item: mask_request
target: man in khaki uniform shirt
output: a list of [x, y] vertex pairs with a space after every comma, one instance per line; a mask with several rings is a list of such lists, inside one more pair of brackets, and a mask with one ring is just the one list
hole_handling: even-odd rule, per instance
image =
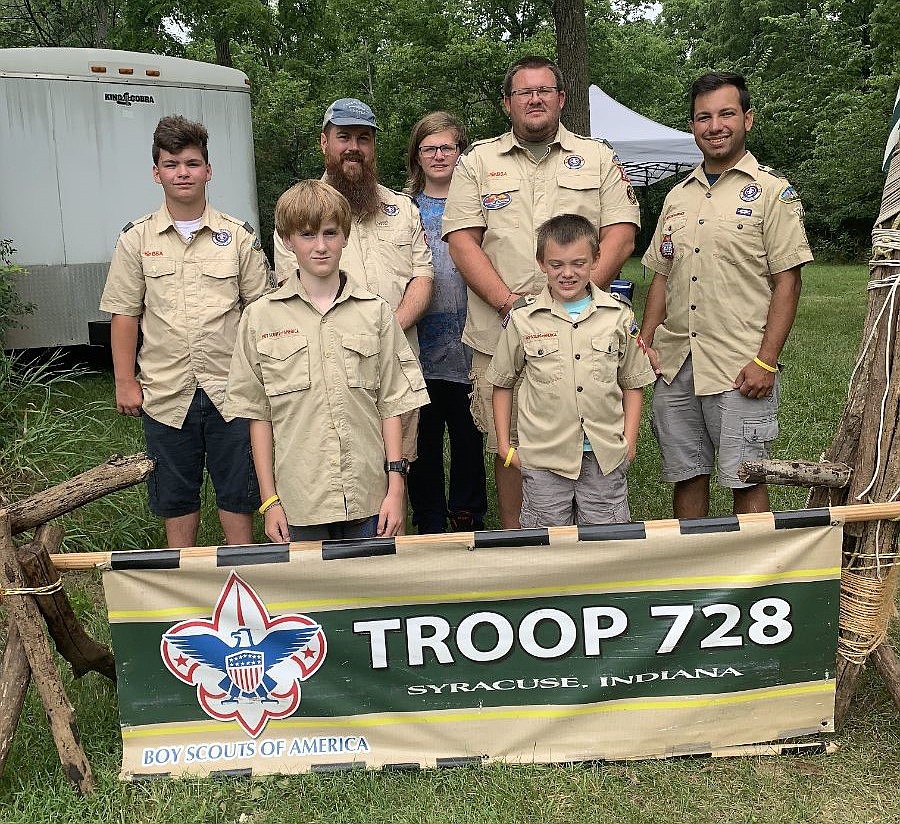
[[443, 237], [449, 244], [451, 256], [469, 286], [468, 314], [463, 341], [473, 348], [473, 417], [488, 436], [488, 451], [495, 454], [495, 474], [502, 527], [516, 528], [521, 504], [521, 479], [516, 468], [502, 466], [492, 421], [491, 386], [483, 374], [494, 351], [505, 316], [519, 296], [539, 293], [547, 281], [535, 260], [537, 227], [557, 214], [574, 213], [586, 217], [597, 228], [602, 248], [592, 279], [603, 289], [609, 285], [633, 250], [635, 232], [641, 223], [636, 197], [625, 173], [608, 144], [573, 134], [560, 125], [560, 113], [565, 103], [562, 76], [557, 66], [543, 57], [524, 57], [512, 64], [503, 82], [504, 105], [511, 120], [511, 131], [495, 138], [476, 142], [461, 158], [453, 177], [442, 224]]
[[[153, 136], [154, 179], [163, 187], [165, 202], [159, 211], [128, 224], [118, 239], [99, 309], [113, 314], [111, 332], [118, 412], [142, 417], [149, 452], [158, 465], [148, 482], [151, 510], [164, 518], [169, 547], [194, 546], [199, 522], [200, 492], [204, 464], [208, 467], [216, 490], [219, 515], [227, 544], [252, 542], [252, 512], [259, 502], [250, 456], [247, 420], [225, 423], [221, 416], [228, 370], [242, 308], [263, 293], [270, 281], [268, 265], [250, 225], [214, 209], [206, 201], [206, 185], [212, 174], [208, 160], [206, 128], [177, 116], [162, 118]], [[137, 378], [134, 369], [139, 326], [143, 334]]]
[[762, 165], [746, 150], [745, 136], [754, 122], [745, 80], [737, 74], [713, 73], [697, 79], [691, 90], [691, 127], [705, 162], [667, 195], [652, 243], [642, 262], [655, 272], [646, 303], [642, 334], [659, 377], [654, 393], [653, 422], [662, 453], [663, 479], [674, 483], [673, 506], [675, 517], [705, 517], [709, 511], [709, 480], [718, 452], [718, 482], [733, 491], [735, 513], [769, 510], [767, 486], [742, 483], [736, 475], [740, 462], [766, 457], [778, 430], [778, 359], [794, 320], [801, 287], [801, 267], [812, 259], [803, 224], [803, 210], [796, 192], [784, 178]]
[[[382, 186], [377, 180], [377, 168], [375, 156], [377, 123], [371, 108], [359, 100], [346, 98], [335, 101], [325, 113], [320, 141], [326, 168], [323, 179], [343, 194], [351, 204], [353, 219], [347, 246], [342, 257], [341, 268], [359, 285], [387, 301], [405, 333], [414, 352], [419, 353], [415, 326], [430, 304], [433, 285], [432, 261], [418, 209], [410, 197]], [[296, 259], [287, 249], [276, 231], [274, 237], [277, 281], [281, 283], [296, 270]], [[403, 417], [403, 456], [410, 460], [415, 460], [418, 412], [414, 411]]]

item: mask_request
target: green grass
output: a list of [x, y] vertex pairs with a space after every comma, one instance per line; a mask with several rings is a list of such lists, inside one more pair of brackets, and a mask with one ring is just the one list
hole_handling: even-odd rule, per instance
[[[362, 773], [263, 778], [250, 780], [159, 781], [136, 785], [119, 783], [120, 744], [114, 687], [92, 673], [75, 684], [63, 673], [98, 784], [97, 792], [87, 799], [75, 799], [64, 781], [40, 702], [31, 694], [0, 787], [0, 822], [142, 822], [277, 824], [283, 822], [364, 822], [370, 824], [585, 822], [833, 822], [843, 824], [896, 821], [900, 815], [900, 797], [896, 784], [900, 769], [900, 719], [879, 681], [866, 672], [844, 729], [832, 738], [841, 748], [832, 756], [653, 761], [569, 766], [502, 765], [411, 774]], [[859, 266], [809, 266], [804, 272], [805, 291], [798, 320], [783, 359], [786, 363], [778, 456], [816, 459], [830, 441], [843, 404], [849, 374], [855, 358], [866, 305], [866, 270]], [[140, 487], [93, 505], [66, 524], [74, 533], [69, 549], [115, 549], [136, 543], [158, 544], [162, 534], [148, 514]], [[137, 451], [142, 445], [139, 421], [119, 418], [111, 407], [112, 384], [108, 373], [86, 378], [61, 406], [73, 408], [101, 399], [107, 408], [91, 412], [105, 434], [99, 445], [92, 441], [77, 457], [81, 464], [104, 460], [109, 454]], [[635, 520], [670, 516], [669, 488], [658, 480], [658, 453], [644, 415], [638, 459], [630, 472], [632, 511]], [[109, 640], [97, 575], [92, 573], [66, 574], [66, 586], [91, 633]], [[207, 493], [200, 543], [219, 542], [214, 503]], [[777, 489], [772, 496], [775, 509], [801, 508], [807, 496], [803, 490]], [[637, 265], [625, 271], [637, 282], [637, 307], [642, 305], [648, 284]], [[728, 496], [716, 494], [713, 505], [718, 514], [730, 511]], [[70, 473], [66, 465], [59, 466], [56, 481]]]

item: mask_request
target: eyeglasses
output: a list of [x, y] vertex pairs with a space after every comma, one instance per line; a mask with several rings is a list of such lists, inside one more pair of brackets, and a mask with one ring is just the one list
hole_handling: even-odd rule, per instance
[[459, 152], [459, 147], [455, 144], [442, 144], [444, 145], [432, 146], [420, 146], [418, 150], [421, 155], [426, 158], [434, 158], [439, 150], [444, 156], [455, 154]]
[[510, 91], [509, 96], [514, 98], [525, 99], [529, 99], [535, 94], [541, 99], [548, 99], [559, 93], [560, 89], [553, 87], [545, 86], [543, 87], [518, 89]]

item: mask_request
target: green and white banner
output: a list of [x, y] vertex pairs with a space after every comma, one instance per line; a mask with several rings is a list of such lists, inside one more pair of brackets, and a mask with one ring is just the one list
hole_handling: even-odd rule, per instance
[[115, 553], [103, 574], [117, 664], [123, 746], [123, 776], [301, 772], [320, 769], [438, 766], [476, 761], [559, 762], [710, 753], [728, 747], [832, 731], [842, 529], [826, 509], [729, 518], [334, 542]]

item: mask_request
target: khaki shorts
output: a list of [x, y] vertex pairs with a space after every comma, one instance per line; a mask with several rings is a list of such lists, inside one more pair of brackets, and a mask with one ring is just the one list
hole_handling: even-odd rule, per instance
[[[493, 414], [492, 396], [494, 387], [485, 377], [485, 372], [493, 356], [473, 350], [472, 369], [469, 377], [472, 383], [471, 408], [472, 418], [478, 430], [487, 436], [486, 451], [492, 454], [498, 454], [498, 446]], [[513, 389], [513, 395], [510, 430], [510, 446], [518, 446], [518, 437], [517, 432], [518, 392], [522, 382], [520, 377]]]
[[737, 472], [742, 462], [769, 458], [772, 442], [779, 436], [778, 411], [780, 396], [780, 376], [776, 374], [773, 392], [768, 398], [752, 399], [745, 397], [737, 390], [702, 396], [695, 395], [691, 357], [688, 358], [671, 383], [667, 385], [661, 377], [655, 382], [652, 406], [652, 427], [661, 451], [663, 481], [673, 483], [713, 473], [718, 453], [718, 485], [732, 489], [742, 489], [754, 486], [738, 479]]
[[419, 408], [416, 408], [400, 415], [402, 434], [402, 456], [411, 462], [416, 460], [417, 456], [417, 442], [419, 419]]
[[521, 528], [531, 528], [573, 525], [593, 525], [630, 522], [626, 473], [628, 466], [627, 460], [607, 475], [602, 474], [593, 451], [583, 455], [581, 472], [577, 479], [567, 478], [550, 471], [521, 467], [523, 499], [520, 520]]

